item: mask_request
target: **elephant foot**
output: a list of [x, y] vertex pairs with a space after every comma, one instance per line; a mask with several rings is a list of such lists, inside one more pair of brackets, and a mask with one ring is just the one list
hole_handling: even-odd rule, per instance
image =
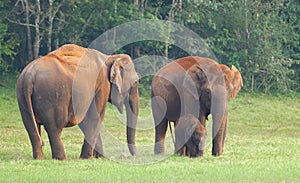
[[221, 156], [222, 154], [222, 152], [216, 153], [218, 152], [213, 152], [212, 155], [215, 156]]
[[66, 154], [64, 153], [57, 153], [52, 155], [52, 159], [61, 160], [66, 160], [67, 158]]
[[201, 157], [204, 155], [204, 151], [202, 150], [200, 150], [198, 156], [202, 156]]
[[83, 144], [80, 156], [81, 159], [88, 159], [93, 157], [94, 149], [85, 141], [85, 143]]
[[89, 154], [80, 154], [80, 159], [89, 159], [93, 158], [93, 155]]
[[213, 147], [212, 151], [212, 155], [215, 156], [221, 156], [223, 153], [222, 148], [219, 147], [219, 149], [217, 149]]
[[101, 153], [95, 150], [94, 151], [94, 155], [93, 153], [94, 158], [104, 158], [104, 156], [103, 152]]
[[[88, 159], [93, 158], [93, 154], [94, 154], [92, 149], [84, 149], [86, 150], [82, 150], [80, 156], [81, 159]], [[99, 156], [100, 153], [96, 153], [96, 156]]]
[[155, 144], [154, 152], [156, 155], [163, 154], [164, 154], [164, 149], [163, 145], [162, 145], [158, 143]]
[[33, 155], [33, 159], [42, 160], [44, 159], [44, 155], [43, 151], [37, 151], [39, 152], [34, 152]]

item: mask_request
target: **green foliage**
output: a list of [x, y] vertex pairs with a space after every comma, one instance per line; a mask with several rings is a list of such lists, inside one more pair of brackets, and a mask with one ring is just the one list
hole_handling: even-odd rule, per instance
[[294, 4], [284, 5], [284, 1], [276, 1], [276, 3], [271, 2], [251, 1], [244, 0], [242, 1], [227, 1], [223, 3], [216, 3], [216, 8], [213, 13], [211, 28], [213, 34], [208, 36], [209, 43], [217, 56], [220, 62], [225, 63], [229, 65], [234, 64], [242, 71], [242, 75], [244, 79], [244, 88], [248, 90], [262, 90], [265, 92], [286, 92], [290, 90], [295, 77], [292, 65], [296, 62], [290, 55], [286, 54], [286, 44], [296, 44], [288, 39], [296, 32], [290, 24], [284, 17], [286, 14], [282, 13]]
[[3, 72], [7, 72], [13, 70], [12, 65], [14, 58], [13, 56], [17, 54], [16, 50], [15, 49], [18, 44], [19, 46], [19, 42], [15, 39], [13, 38], [13, 34], [9, 33], [8, 32], [8, 25], [3, 23], [0, 18], [0, 72], [5, 73]]
[[[283, 93], [291, 91], [300, 91], [300, 31], [299, 27], [300, 13], [300, 2], [296, 0], [276, 0], [272, 1], [250, 0], [224, 0], [220, 1], [210, 0], [169, 1], [159, 0], [151, 0], [145, 1], [137, 0], [138, 4], [134, 4], [134, 1], [106, 0], [86, 0], [82, 1], [64, 0], [66, 1], [56, 0], [51, 8], [48, 1], [42, 1], [41, 6], [43, 11], [39, 13], [41, 17], [40, 28], [41, 38], [39, 54], [43, 55], [48, 53], [49, 20], [48, 14], [58, 8], [53, 20], [53, 27], [51, 41], [51, 48], [54, 49], [65, 43], [75, 43], [86, 47], [96, 38], [103, 33], [123, 23], [143, 19], [155, 19], [172, 21], [183, 25], [192, 30], [204, 39], [214, 52], [219, 62], [229, 65], [234, 64], [242, 73], [244, 80], [244, 90], [251, 91], [262, 91], [266, 93]], [[0, 13], [5, 21], [0, 23], [1, 30], [0, 34], [1, 56], [0, 61], [2, 70], [7, 70], [10, 66], [14, 70], [20, 70], [28, 63], [27, 54], [27, 46], [26, 27], [20, 23], [25, 23], [24, 3], [16, 3], [6, 0], [0, 2], [0, 8], [3, 9]], [[160, 42], [150, 41], [136, 42], [119, 49], [118, 52], [130, 54], [135, 59], [147, 55], [155, 55], [164, 56], [172, 59], [186, 56], [187, 53], [173, 45], [173, 41], [169, 36], [173, 30], [161, 30], [161, 34], [167, 37]], [[32, 42], [35, 35], [34, 17], [38, 14], [35, 10], [36, 2], [29, 0], [31, 13], [30, 17]], [[127, 39], [118, 35], [106, 38], [107, 47], [116, 47], [116, 40]], [[187, 40], [191, 43], [190, 50], [194, 47], [192, 43], [196, 40]], [[133, 35], [142, 31], [137, 30]], [[15, 48], [19, 43], [19, 48]], [[143, 27], [147, 29], [151, 27]]]

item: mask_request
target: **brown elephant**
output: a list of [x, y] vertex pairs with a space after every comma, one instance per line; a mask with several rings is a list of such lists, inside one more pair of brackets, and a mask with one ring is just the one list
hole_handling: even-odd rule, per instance
[[62, 128], [78, 125], [85, 136], [80, 157], [83, 158], [98, 157], [103, 156], [103, 150], [100, 133], [100, 129], [103, 119], [107, 102], [109, 102], [116, 106], [121, 113], [125, 103], [127, 119], [127, 141], [130, 153], [135, 156], [137, 152], [135, 145], [135, 131], [137, 120], [139, 105], [138, 82], [138, 76], [134, 68], [134, 64], [129, 56], [124, 54], [110, 55], [105, 55], [96, 50], [85, 48], [72, 44], [67, 44], [48, 54], [35, 60], [28, 64], [22, 72], [17, 82], [17, 96], [19, 107], [24, 125], [28, 133], [32, 145], [33, 159], [43, 159], [42, 142], [40, 131], [40, 126], [43, 125], [48, 135], [52, 152], [52, 159], [67, 159], [61, 138]]
[[206, 130], [205, 128], [196, 117], [191, 114], [187, 114], [178, 119], [177, 123], [176, 121], [175, 132], [175, 152], [185, 156], [194, 157], [203, 156], [203, 151], [205, 146], [205, 142]]
[[219, 64], [214, 60], [207, 58], [192, 56], [181, 58], [164, 66], [157, 72], [152, 81], [152, 111], [155, 123], [155, 144], [154, 151], [156, 155], [164, 152], [164, 142], [168, 121], [176, 122], [180, 117], [186, 114], [192, 114], [197, 117], [203, 126], [206, 127], [206, 121], [207, 117], [211, 112], [213, 123], [213, 130], [212, 134], [213, 138], [212, 151], [212, 155], [222, 155], [227, 128], [228, 108], [228, 102], [230, 98], [235, 98], [243, 85], [241, 74], [233, 65], [231, 69], [226, 66], [227, 65]]

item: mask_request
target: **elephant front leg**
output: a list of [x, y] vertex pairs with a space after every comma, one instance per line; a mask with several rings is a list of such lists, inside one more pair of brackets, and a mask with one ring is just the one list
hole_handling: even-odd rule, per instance
[[92, 147], [91, 142], [86, 140], [85, 138], [84, 141], [81, 151], [80, 158], [85, 159], [87, 159], [93, 157], [93, 152], [94, 148]]
[[187, 156], [187, 149], [185, 144], [180, 150], [179, 153], [181, 156]]
[[100, 96], [96, 96], [96, 100], [93, 100], [89, 109], [83, 122], [79, 124], [79, 126], [85, 137], [83, 145], [81, 151], [80, 158], [84, 159], [91, 158], [93, 158], [95, 145], [96, 145], [96, 151], [98, 151], [99, 152], [95, 155], [100, 157], [99, 153], [103, 155], [103, 151], [102, 142], [100, 135], [100, 129], [104, 116], [106, 103], [100, 102], [104, 100], [99, 100], [102, 98], [97, 98]]
[[201, 124], [206, 128], [206, 122], [207, 118], [206, 111], [204, 111], [200, 110], [199, 114], [199, 118], [198, 118]]
[[215, 138], [213, 140], [212, 155], [214, 156], [218, 156], [222, 155], [223, 151], [222, 143], [221, 141], [223, 140]]
[[[225, 120], [222, 120], [222, 124], [221, 124], [219, 129], [217, 133], [214, 136], [213, 140], [212, 155], [217, 156], [219, 156], [223, 154], [223, 150], [224, 144], [225, 136], [227, 125], [227, 117], [225, 122]], [[217, 129], [213, 129], [214, 132]]]
[[[82, 146], [80, 157], [80, 158], [85, 159], [92, 158], [93, 156], [95, 144], [96, 144], [97, 137], [96, 133], [97, 134], [100, 136], [99, 132], [99, 128], [97, 124], [94, 124], [89, 121], [91, 123], [86, 122], [82, 122], [87, 124], [83, 125], [81, 124], [79, 125], [81, 130], [84, 134], [85, 137], [84, 142]], [[101, 147], [96, 148], [98, 149], [102, 149], [102, 143], [101, 143]], [[98, 144], [99, 145], [100, 147], [100, 144]]]
[[104, 157], [104, 153], [103, 149], [102, 140], [100, 135], [99, 133], [97, 140], [96, 139], [96, 144], [94, 150], [94, 157], [96, 158], [100, 158]]

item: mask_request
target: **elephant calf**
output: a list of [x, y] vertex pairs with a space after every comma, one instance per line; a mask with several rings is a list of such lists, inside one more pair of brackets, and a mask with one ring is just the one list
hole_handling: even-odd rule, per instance
[[204, 126], [202, 125], [198, 119], [191, 114], [187, 114], [180, 118], [176, 124], [175, 131], [175, 152], [180, 153], [178, 154], [187, 156], [191, 157], [194, 157], [203, 156], [203, 152], [205, 145], [206, 130]]

